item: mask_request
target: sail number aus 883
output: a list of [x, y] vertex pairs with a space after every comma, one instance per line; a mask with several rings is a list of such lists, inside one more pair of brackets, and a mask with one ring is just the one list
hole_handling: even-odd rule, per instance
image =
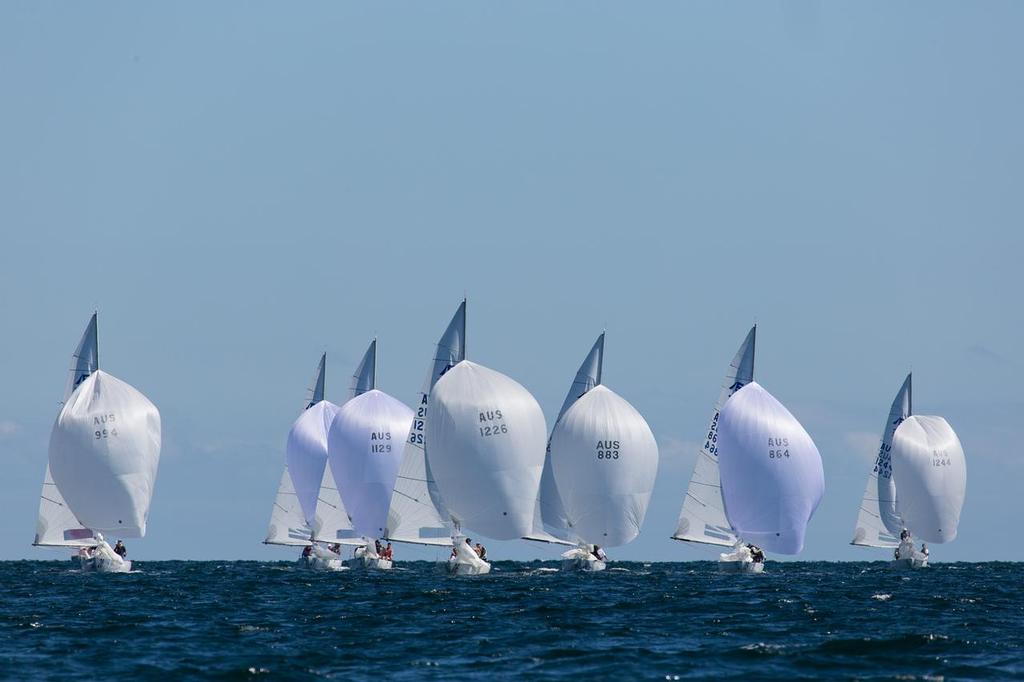
[[596, 447], [597, 459], [600, 460], [615, 460], [619, 459], [620, 455], [619, 451], [620, 447], [620, 442], [617, 440], [599, 440]]
[[788, 438], [776, 438], [768, 437], [768, 454], [770, 459], [776, 459], [789, 458], [790, 456]]

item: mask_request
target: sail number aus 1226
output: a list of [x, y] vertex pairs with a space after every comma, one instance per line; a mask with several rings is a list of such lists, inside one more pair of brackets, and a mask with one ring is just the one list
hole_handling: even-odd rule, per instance
[[503, 415], [500, 409], [479, 411], [479, 422], [483, 425], [479, 426], [480, 435], [483, 437], [494, 436], [508, 433], [508, 426], [503, 421]]

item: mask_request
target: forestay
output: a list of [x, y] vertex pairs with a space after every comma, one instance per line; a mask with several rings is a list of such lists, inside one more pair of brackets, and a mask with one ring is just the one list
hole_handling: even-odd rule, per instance
[[85, 526], [95, 531], [115, 534], [120, 537], [144, 537], [159, 460], [161, 441], [160, 413], [143, 394], [128, 384], [100, 370], [96, 370], [80, 383], [63, 407], [51, 432], [49, 451], [49, 467], [53, 479], [76, 518]]
[[533, 396], [519, 384], [503, 374], [468, 361], [461, 361], [438, 380], [431, 391], [428, 408], [427, 455], [429, 466], [455, 528], [468, 528], [497, 540], [518, 539], [530, 532], [544, 462], [546, 427], [542, 411]]
[[[569, 538], [567, 518], [551, 465], [551, 442], [549, 437], [541, 481], [538, 502], [535, 512], [532, 533], [525, 538], [547, 542], [564, 542]], [[595, 342], [576, 374], [552, 428], [557, 428], [558, 423], [567, 410], [581, 397], [601, 382], [605, 336], [603, 332]]]
[[721, 409], [729, 398], [737, 391], [753, 381], [756, 334], [756, 326], [751, 328], [734, 357], [725, 376], [713, 413], [697, 454], [694, 468], [673, 537], [678, 540], [731, 547], [738, 541], [726, 517], [722, 495], [718, 456], [718, 428]]
[[574, 402], [556, 424], [551, 439], [551, 464], [566, 513], [570, 531], [578, 541], [605, 546], [618, 546], [629, 542], [638, 535], [651, 497], [658, 467], [658, 447], [646, 420], [629, 403], [605, 386], [598, 385]]
[[897, 428], [893, 436], [892, 457], [893, 477], [898, 488], [897, 511], [915, 537], [934, 543], [945, 543], [955, 539], [966, 488], [966, 463], [961, 443], [948, 422], [943, 417], [914, 415], [908, 418]]
[[854, 534], [851, 544], [863, 546], [893, 548], [899, 545], [899, 535], [903, 527], [903, 523], [896, 511], [896, 487], [892, 476], [891, 453], [894, 432], [901, 423], [912, 414], [912, 376], [908, 374], [892, 403], [883, 432], [878, 452], [860, 506]]
[[301, 414], [295, 421], [288, 434], [286, 449], [286, 463], [306, 524], [312, 527], [316, 516], [317, 499], [328, 458], [328, 430], [338, 408], [332, 402], [320, 400]]
[[429, 394], [436, 381], [450, 368], [465, 358], [466, 303], [464, 299], [437, 344], [432, 362], [418, 396], [411, 426], [404, 445], [401, 461], [388, 514], [386, 538], [393, 541], [432, 545], [451, 545], [451, 534], [441, 510], [442, 504], [426, 460], [425, 437], [428, 414]]
[[738, 536], [767, 550], [783, 554], [797, 554], [803, 549], [806, 528], [824, 493], [823, 467], [819, 452], [808, 434], [788, 410], [756, 382], [752, 382], [732, 395], [721, 410], [718, 428], [718, 451], [723, 497], [728, 519]]
[[378, 538], [385, 536], [389, 505], [400, 465], [403, 446], [412, 421], [412, 411], [398, 400], [378, 390], [374, 389], [353, 398], [339, 408], [329, 431], [329, 456], [336, 483], [354, 528], [358, 534], [368, 538]]

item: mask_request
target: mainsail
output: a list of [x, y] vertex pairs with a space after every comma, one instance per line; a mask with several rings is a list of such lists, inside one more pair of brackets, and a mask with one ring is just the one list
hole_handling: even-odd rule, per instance
[[[87, 546], [94, 543], [92, 530], [83, 527], [71, 510], [59, 489], [53, 481], [48, 462], [41, 493], [35, 538], [33, 544], [39, 546]], [[94, 312], [72, 356], [71, 364], [62, 401], [67, 402], [76, 387], [98, 369], [97, 314]]]
[[933, 543], [945, 543], [955, 539], [966, 488], [966, 463], [961, 443], [948, 422], [943, 417], [915, 415], [906, 419], [894, 432], [892, 447], [892, 472], [898, 489], [897, 510], [914, 536]]
[[505, 375], [463, 359], [435, 383], [430, 395], [428, 408], [427, 459], [450, 520], [456, 529], [468, 528], [497, 540], [519, 539], [531, 531], [544, 460], [546, 429], [543, 413], [533, 396], [519, 384]]
[[652, 494], [658, 466], [658, 449], [653, 433], [645, 420], [635, 408], [607, 387], [599, 385], [590, 390], [571, 405], [554, 428], [550, 446], [552, 467], [568, 520], [569, 532], [579, 541], [615, 547], [628, 543], [638, 535]]
[[370, 344], [356, 370], [352, 377], [349, 392], [349, 398], [352, 399], [372, 390], [376, 387], [376, 351], [377, 341], [375, 338]]
[[426, 459], [425, 440], [430, 392], [437, 380], [453, 366], [465, 359], [466, 323], [466, 301], [463, 300], [437, 344], [433, 360], [418, 396], [411, 426], [403, 448], [402, 457], [391, 500], [385, 536], [392, 541], [431, 545], [451, 545], [451, 531], [442, 514], [442, 504]]
[[802, 551], [807, 524], [824, 495], [824, 475], [820, 455], [810, 436], [787, 409], [756, 382], [752, 382], [732, 395], [722, 408], [718, 426], [718, 449], [723, 497], [728, 519], [738, 536], [767, 550], [785, 554], [796, 554]]
[[713, 545], [732, 546], [737, 542], [737, 537], [726, 517], [722, 496], [718, 456], [718, 428], [721, 409], [734, 393], [753, 381], [756, 334], [756, 324], [748, 333], [729, 366], [707, 430], [703, 439], [704, 443], [698, 451], [693, 473], [686, 494], [673, 539]]
[[144, 537], [159, 460], [161, 441], [160, 415], [155, 406], [134, 387], [100, 370], [96, 370], [80, 383], [64, 405], [50, 434], [49, 465], [52, 478], [77, 519], [87, 528], [121, 537]]
[[[563, 503], [559, 494], [551, 463], [551, 441], [549, 436], [538, 501], [535, 512], [532, 531], [523, 539], [569, 544], [568, 523]], [[579, 368], [576, 374], [553, 426], [553, 431], [565, 413], [577, 400], [601, 382], [605, 335], [603, 331]]]
[[857, 518], [854, 536], [850, 544], [864, 546], [890, 548], [898, 546], [903, 523], [896, 511], [896, 488], [892, 474], [891, 452], [893, 437], [896, 430], [912, 413], [912, 375], [908, 374], [892, 403], [882, 435], [880, 446], [872, 471], [869, 476]]
[[325, 542], [339, 542], [343, 544], [362, 544], [349, 521], [334, 481], [329, 463], [325, 470], [324, 477], [319, 491], [317, 509], [313, 527], [306, 523], [304, 516], [287, 469], [283, 473], [273, 507], [265, 544], [296, 546], [310, 545], [313, 540]]

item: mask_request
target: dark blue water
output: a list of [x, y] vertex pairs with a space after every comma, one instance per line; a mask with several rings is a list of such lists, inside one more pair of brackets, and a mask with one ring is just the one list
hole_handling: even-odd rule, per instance
[[237, 680], [263, 674], [271, 679], [462, 679], [490, 677], [672, 679], [716, 678], [1003, 679], [1024, 676], [1024, 594], [1019, 563], [946, 564], [911, 573], [894, 572], [882, 563], [772, 563], [761, 576], [718, 575], [714, 563], [618, 564], [617, 569], [590, 575], [539, 571], [554, 564], [497, 563], [491, 576], [449, 579], [427, 563], [400, 564], [392, 573], [314, 573], [276, 562], [139, 562], [136, 573], [121, 575], [82, 574], [65, 562], [0, 562], [0, 676], [11, 679], [133, 678], [187, 677]]

